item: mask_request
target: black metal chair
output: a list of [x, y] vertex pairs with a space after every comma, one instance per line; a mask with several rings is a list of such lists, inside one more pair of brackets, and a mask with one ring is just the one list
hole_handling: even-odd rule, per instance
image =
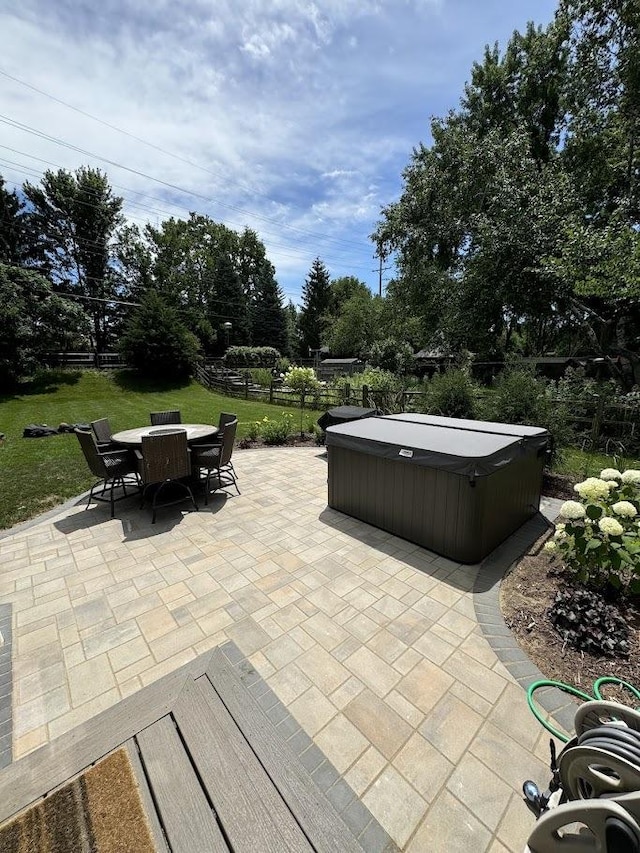
[[108, 418], [103, 418], [91, 422], [91, 427], [95, 436], [98, 446], [101, 451], [107, 450], [118, 449], [118, 447], [112, 439], [112, 432]]
[[[124, 449], [104, 451], [99, 448], [92, 433], [87, 430], [75, 430], [87, 463], [92, 473], [100, 479], [91, 487], [86, 509], [92, 500], [110, 502], [112, 519], [115, 513], [115, 502], [129, 496], [127, 492], [127, 486], [136, 486], [136, 491], [140, 491], [140, 484], [138, 476], [135, 456], [130, 450]], [[114, 496], [114, 488], [122, 488], [123, 494], [118, 497]], [[95, 495], [94, 490], [101, 484], [103, 489]]]
[[142, 438], [142, 451], [135, 451], [138, 462], [138, 472], [142, 480], [143, 486], [141, 500], [141, 507], [143, 506], [148, 489], [152, 486], [157, 486], [152, 498], [152, 524], [156, 519], [156, 509], [158, 498], [167, 485], [174, 484], [180, 487], [186, 493], [177, 499], [163, 502], [160, 506], [169, 506], [190, 498], [196, 511], [198, 507], [191, 488], [186, 480], [192, 476], [190, 452], [187, 445], [187, 435], [185, 430], [170, 428]]
[[181, 414], [179, 410], [170, 410], [172, 411], [154, 412], [150, 413], [150, 421], [153, 426], [161, 425], [180, 424], [181, 422]]
[[[224, 431], [227, 426], [235, 421], [237, 422], [238, 418], [236, 414], [221, 412], [219, 417], [218, 426], [218, 432], [214, 437], [207, 441], [207, 446], [222, 445]], [[234, 474], [236, 474], [232, 464], [230, 461], [231, 468]]]
[[241, 495], [237, 482], [237, 477], [231, 460], [238, 421], [236, 419], [225, 425], [222, 444], [193, 444], [191, 450], [193, 467], [200, 477], [201, 470], [205, 470], [205, 505], [207, 505], [211, 478], [214, 474], [219, 482], [217, 488], [223, 488], [233, 485]]

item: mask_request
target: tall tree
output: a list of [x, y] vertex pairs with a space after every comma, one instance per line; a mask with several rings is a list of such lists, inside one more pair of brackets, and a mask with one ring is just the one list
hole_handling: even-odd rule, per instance
[[111, 270], [111, 241], [117, 226], [122, 222], [121, 211], [123, 200], [114, 195], [105, 175], [97, 169], [82, 166], [73, 173], [61, 169], [56, 172], [45, 171], [39, 187], [26, 182], [22, 188], [28, 205], [26, 217], [33, 249], [33, 265], [52, 282], [55, 289], [71, 292], [87, 298], [83, 306], [92, 319], [92, 345], [99, 350], [106, 348], [109, 335], [109, 311], [108, 300], [114, 298], [115, 281]]
[[250, 335], [249, 312], [247, 301], [232, 258], [229, 254], [223, 252], [216, 258], [212, 281], [213, 285], [213, 304], [209, 314], [214, 320], [214, 328], [217, 334], [216, 352], [221, 355], [228, 343], [224, 330], [224, 323], [232, 323], [231, 342], [235, 345], [245, 345], [250, 343]]
[[26, 239], [24, 218], [23, 214], [24, 208], [15, 190], [10, 192], [5, 188], [5, 182], [0, 174], [0, 261], [9, 264], [20, 264], [24, 261], [27, 250], [25, 243]]
[[299, 324], [301, 336], [301, 349], [304, 356], [309, 350], [317, 350], [323, 345], [331, 296], [330, 291], [330, 276], [328, 270], [320, 258], [316, 258], [313, 262], [302, 289], [302, 303]]
[[29, 376], [40, 365], [47, 352], [67, 349], [84, 345], [84, 337], [89, 331], [88, 318], [79, 306], [53, 292], [50, 283], [35, 271], [0, 263], [0, 387], [5, 388]]
[[277, 349], [281, 354], [285, 354], [287, 350], [287, 324], [283, 302], [282, 292], [275, 278], [275, 271], [271, 263], [265, 259], [259, 272], [253, 279], [253, 289], [249, 312], [251, 331], [251, 341], [254, 346], [271, 346]]

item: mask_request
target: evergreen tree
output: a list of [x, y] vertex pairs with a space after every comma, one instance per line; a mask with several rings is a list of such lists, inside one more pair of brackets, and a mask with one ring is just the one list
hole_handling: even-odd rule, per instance
[[0, 388], [6, 388], [30, 376], [41, 363], [48, 352], [68, 349], [84, 345], [83, 336], [89, 332], [88, 318], [80, 307], [54, 293], [49, 282], [34, 271], [0, 263]]
[[[251, 343], [250, 337], [249, 314], [247, 302], [239, 277], [232, 259], [228, 253], [223, 252], [216, 258], [212, 281], [213, 283], [212, 303], [210, 315], [214, 320], [213, 324], [217, 332], [217, 343], [216, 350], [218, 354], [222, 354], [229, 342], [235, 345], [247, 345]], [[223, 330], [223, 323], [232, 322], [231, 341], [227, 340]]]
[[24, 207], [15, 191], [10, 192], [5, 189], [4, 179], [0, 175], [0, 262], [15, 264], [20, 264], [26, 255], [24, 219], [23, 214]]
[[286, 353], [287, 343], [287, 324], [284, 310], [282, 304], [282, 293], [275, 277], [275, 269], [266, 259], [259, 274], [256, 278], [250, 307], [251, 338], [253, 346], [272, 346], [282, 354]]
[[177, 310], [166, 303], [156, 291], [150, 290], [143, 298], [141, 304], [132, 314], [119, 344], [121, 354], [128, 365], [153, 378], [184, 379], [193, 373], [199, 357], [199, 344], [197, 339], [181, 321]]
[[92, 344], [99, 350], [106, 348], [110, 323], [108, 303], [100, 300], [107, 300], [115, 296], [115, 282], [111, 268], [111, 240], [121, 220], [122, 198], [114, 196], [106, 176], [97, 169], [82, 166], [74, 173], [61, 169], [57, 172], [45, 171], [39, 187], [26, 182], [23, 188], [28, 204], [26, 218], [36, 268], [50, 280], [55, 287], [90, 298], [83, 307], [92, 318]]
[[317, 350], [323, 345], [327, 322], [327, 317], [331, 302], [330, 279], [329, 272], [320, 258], [315, 258], [302, 290], [302, 306], [299, 321], [302, 354], [306, 355], [310, 349]]

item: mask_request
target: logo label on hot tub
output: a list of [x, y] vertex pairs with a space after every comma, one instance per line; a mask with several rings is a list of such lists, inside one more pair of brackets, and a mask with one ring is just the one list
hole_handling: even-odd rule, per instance
[[413, 456], [413, 450], [409, 449], [400, 449], [398, 455], [404, 457], [408, 458], [412, 458]]

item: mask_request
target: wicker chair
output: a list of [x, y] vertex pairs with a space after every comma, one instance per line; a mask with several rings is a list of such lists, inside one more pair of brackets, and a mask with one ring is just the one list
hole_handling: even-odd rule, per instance
[[98, 447], [101, 451], [108, 450], [117, 449], [118, 446], [113, 442], [112, 433], [108, 418], [103, 418], [91, 422], [91, 427], [95, 436]]
[[209, 445], [221, 445], [222, 443], [225, 427], [233, 422], [238, 420], [238, 416], [235, 414], [221, 412], [219, 417], [218, 426], [218, 433], [206, 443]]
[[138, 470], [143, 483], [141, 502], [142, 508], [148, 489], [152, 486], [157, 485], [152, 501], [152, 524], [156, 519], [156, 507], [159, 496], [168, 484], [175, 483], [186, 493], [175, 500], [163, 502], [162, 506], [172, 505], [190, 498], [195, 509], [198, 509], [191, 487], [184, 480], [192, 476], [190, 453], [187, 444], [187, 435], [185, 430], [175, 429], [168, 429], [142, 438], [142, 451], [135, 450], [138, 461]]
[[211, 478], [214, 474], [218, 480], [218, 489], [233, 485], [239, 494], [241, 493], [237, 484], [237, 477], [231, 459], [238, 422], [237, 419], [225, 425], [222, 444], [194, 444], [191, 451], [192, 455], [192, 464], [199, 476], [201, 471], [205, 470], [205, 505], [207, 505]]
[[[135, 491], [140, 491], [140, 483], [138, 477], [135, 457], [130, 450], [124, 449], [109, 451], [101, 450], [96, 443], [93, 435], [90, 431], [76, 429], [75, 431], [87, 463], [92, 473], [100, 479], [92, 486], [87, 503], [87, 508], [92, 500], [110, 502], [112, 519], [115, 513], [114, 502], [128, 496], [127, 491], [127, 485], [136, 487]], [[123, 494], [118, 497], [114, 497], [114, 490], [121, 486]], [[103, 489], [95, 495], [94, 490], [101, 484]]]
[[150, 419], [151, 425], [156, 426], [162, 425], [177, 424], [181, 424], [181, 415], [179, 410], [171, 410], [173, 411], [153, 412], [150, 415]]

